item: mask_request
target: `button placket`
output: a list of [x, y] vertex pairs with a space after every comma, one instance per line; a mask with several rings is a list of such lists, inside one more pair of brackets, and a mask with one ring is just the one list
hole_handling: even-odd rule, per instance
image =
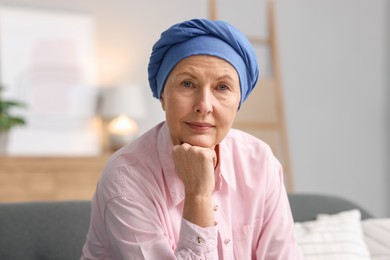
[[229, 251], [231, 250], [231, 246], [232, 240], [231, 242], [230, 234], [225, 232], [226, 231], [229, 229], [226, 229], [226, 224], [222, 216], [222, 213], [219, 206], [218, 202], [215, 200], [212, 202], [214, 203], [213, 206], [214, 216], [216, 221], [220, 221], [219, 225], [220, 225], [219, 235], [220, 237], [220, 241], [225, 248]]

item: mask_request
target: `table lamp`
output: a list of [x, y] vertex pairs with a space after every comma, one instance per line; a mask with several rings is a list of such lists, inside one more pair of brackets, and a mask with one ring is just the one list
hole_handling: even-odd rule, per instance
[[118, 87], [108, 87], [102, 88], [101, 95], [100, 114], [105, 120], [109, 120], [108, 127], [108, 145], [113, 150], [117, 150], [133, 140], [137, 136], [138, 130], [138, 126], [136, 120], [144, 118], [146, 116], [146, 112], [142, 90], [139, 86], [120, 86]]

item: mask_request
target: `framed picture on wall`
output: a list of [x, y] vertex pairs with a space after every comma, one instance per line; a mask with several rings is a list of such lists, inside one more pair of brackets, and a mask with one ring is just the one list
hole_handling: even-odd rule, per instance
[[72, 12], [31, 8], [22, 8], [10, 6], [0, 6], [0, 83], [5, 87], [4, 96], [10, 98], [18, 100], [26, 104], [26, 108], [14, 112], [25, 116], [27, 122], [27, 126], [12, 128], [6, 153], [10, 155], [37, 156], [83, 156], [96, 155], [100, 153], [99, 123], [95, 116], [95, 108], [97, 96], [96, 77], [96, 69], [95, 26], [93, 16], [87, 13]]

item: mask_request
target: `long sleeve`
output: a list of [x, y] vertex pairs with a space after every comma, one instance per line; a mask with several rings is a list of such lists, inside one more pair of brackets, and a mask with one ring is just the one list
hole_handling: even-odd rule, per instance
[[133, 202], [126, 198], [118, 198], [108, 202], [105, 212], [105, 227], [107, 231], [110, 243], [115, 249], [116, 254], [113, 259], [218, 259], [217, 244], [217, 227], [205, 228], [201, 228], [183, 219], [181, 221], [180, 236], [176, 247], [176, 243], [168, 238], [163, 229], [165, 225], [154, 211], [154, 208], [148, 208], [147, 203]]
[[175, 251], [175, 255], [177, 256], [177, 259], [218, 259], [217, 241], [217, 237], [218, 231], [217, 226], [206, 228], [202, 228], [188, 221], [183, 218], [181, 223], [180, 236], [178, 246]]

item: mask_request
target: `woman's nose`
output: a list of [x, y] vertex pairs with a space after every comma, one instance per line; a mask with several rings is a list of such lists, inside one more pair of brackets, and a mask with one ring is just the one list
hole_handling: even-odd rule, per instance
[[201, 90], [196, 93], [194, 103], [194, 111], [198, 113], [204, 114], [211, 113], [213, 109], [213, 96], [210, 90]]

